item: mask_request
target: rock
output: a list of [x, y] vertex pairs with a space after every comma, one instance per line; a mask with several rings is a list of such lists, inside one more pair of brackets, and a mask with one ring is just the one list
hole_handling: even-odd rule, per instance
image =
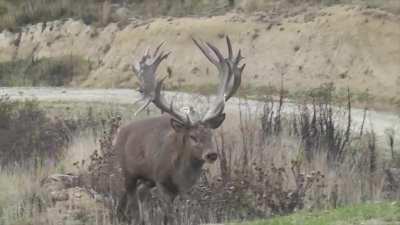
[[54, 204], [45, 211], [47, 215], [43, 215], [39, 218], [47, 219], [41, 223], [42, 224], [102, 224], [109, 220], [109, 210], [106, 206], [104, 201], [97, 201], [88, 190], [78, 187], [74, 187], [52, 193], [51, 194], [52, 199]]
[[105, 224], [100, 222], [104, 220], [109, 220], [109, 211], [107, 199], [92, 190], [88, 190], [87, 188], [79, 187], [80, 183], [80, 177], [70, 174], [54, 174], [49, 176], [41, 181], [42, 188], [48, 193], [52, 203], [43, 213], [44, 214], [39, 217], [44, 220], [39, 224], [66, 224], [66, 220], [70, 224], [84, 224], [81, 222], [86, 221], [85, 224], [97, 224], [95, 223]]
[[61, 190], [59, 191], [54, 191], [50, 192], [50, 195], [52, 202], [65, 201], [67, 201], [69, 199], [69, 195], [67, 191], [68, 190]]
[[55, 192], [74, 187], [79, 185], [79, 177], [77, 176], [72, 175], [68, 174], [53, 174], [46, 178], [41, 181], [41, 186], [45, 189], [50, 193]]

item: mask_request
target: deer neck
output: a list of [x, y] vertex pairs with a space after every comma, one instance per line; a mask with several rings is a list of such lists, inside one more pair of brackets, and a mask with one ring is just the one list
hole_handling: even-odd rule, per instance
[[174, 165], [175, 174], [174, 178], [174, 182], [179, 188], [179, 189], [184, 191], [189, 189], [195, 184], [201, 173], [202, 165], [196, 164], [194, 163], [192, 158], [191, 151], [186, 145], [185, 141], [187, 141], [182, 135], [177, 139], [181, 140], [178, 149], [180, 150], [179, 157], [175, 160]]
[[188, 148], [182, 134], [178, 134], [174, 132], [169, 132], [164, 140], [165, 140], [162, 150], [158, 155], [158, 163], [156, 163], [155, 176], [161, 181], [168, 184], [170, 188], [178, 191], [176, 192], [184, 192], [189, 190], [196, 182], [200, 176], [202, 167], [202, 165], [193, 165], [193, 161], [191, 153], [191, 149]]

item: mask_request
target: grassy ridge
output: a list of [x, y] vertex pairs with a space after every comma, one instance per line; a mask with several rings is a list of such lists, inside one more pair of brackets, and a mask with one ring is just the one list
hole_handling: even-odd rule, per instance
[[326, 210], [312, 213], [306, 212], [302, 212], [287, 216], [277, 217], [267, 220], [262, 220], [245, 223], [241, 225], [325, 225], [338, 224], [342, 225], [365, 224], [369, 221], [373, 224], [385, 225], [386, 224], [400, 224], [400, 202], [395, 203], [370, 203], [351, 206], [344, 207], [332, 210]]
[[[34, 0], [0, 0], [0, 31], [4, 29], [8, 29], [16, 31], [25, 25], [67, 18], [81, 19], [87, 24], [93, 24], [99, 26], [104, 26], [111, 22], [116, 22], [121, 21], [121, 15], [130, 16], [152, 17], [167, 16], [210, 15], [221, 14], [233, 8], [250, 13], [257, 11], [261, 11], [270, 9], [272, 5], [279, 5], [279, 7], [292, 7], [293, 3], [297, 4], [296, 1], [282, 0], [213, 0], [215, 1], [205, 0], [201, 1], [195, 0], [171, 0], [167, 1], [161, 0], [130, 0], [126, 1], [120, 0]], [[397, 14], [400, 13], [400, 5], [397, 0], [302, 0], [299, 4], [320, 4], [323, 6], [328, 6], [336, 4], [360, 4], [375, 8], [380, 8]], [[115, 5], [123, 6], [126, 11], [121, 14], [117, 12]]]

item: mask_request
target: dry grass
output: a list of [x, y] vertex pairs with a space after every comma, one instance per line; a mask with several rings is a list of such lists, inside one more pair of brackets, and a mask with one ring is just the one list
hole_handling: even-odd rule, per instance
[[107, 1], [87, 0], [89, 1], [66, 0], [46, 0], [24, 1], [10, 1], [2, 0], [0, 3], [0, 18], [2, 22], [0, 24], [0, 30], [6, 29], [17, 30], [28, 24], [33, 24], [41, 22], [45, 22], [59, 19], [70, 18], [82, 19], [84, 21], [88, 24], [106, 22], [103, 20], [108, 18], [101, 13], [108, 13], [108, 10], [102, 10], [103, 4], [101, 3]]
[[[190, 193], [179, 198], [175, 203], [177, 224], [197, 224], [201, 222], [219, 222], [228, 220], [240, 220], [289, 213], [301, 209], [317, 209], [334, 207], [347, 204], [382, 199], [381, 192], [384, 178], [383, 174], [384, 162], [376, 152], [381, 151], [373, 144], [375, 140], [373, 135], [367, 134], [357, 137], [358, 133], [350, 136], [348, 142], [341, 142], [337, 145], [338, 138], [345, 140], [346, 132], [342, 132], [336, 124], [331, 124], [325, 128], [314, 127], [318, 139], [313, 138], [312, 148], [304, 143], [304, 137], [313, 135], [313, 130], [305, 130], [306, 126], [312, 126], [312, 121], [305, 122], [303, 113], [308, 113], [308, 118], [314, 118], [313, 114], [309, 111], [294, 115], [280, 115], [275, 108], [275, 113], [267, 123], [271, 132], [265, 132], [266, 127], [260, 125], [260, 117], [255, 114], [246, 114], [247, 106], [241, 106], [239, 118], [225, 125], [216, 135], [220, 157], [219, 162], [214, 166], [205, 170], [204, 174], [198, 184]], [[112, 139], [113, 133], [111, 128], [103, 137], [101, 143], [105, 143], [92, 158], [91, 169], [88, 176], [94, 176], [95, 182], [89, 183], [95, 190], [120, 195], [122, 179], [113, 179], [120, 176], [117, 171], [112, 169], [113, 158], [107, 158], [112, 151], [111, 146], [106, 144]], [[156, 197], [151, 202], [149, 212], [152, 218], [151, 223], [156, 223], [159, 219], [159, 203]], [[326, 123], [332, 120], [332, 115], [325, 113], [326, 108], [319, 106], [317, 110], [316, 123]], [[341, 156], [332, 158], [331, 151], [343, 151]], [[114, 177], [111, 181], [104, 173]], [[299, 127], [293, 128], [296, 120]]]
[[0, 171], [0, 223], [3, 224], [13, 225], [22, 224], [40, 224], [33, 222], [39, 219], [41, 215], [46, 209], [50, 205], [48, 195], [41, 187], [40, 180], [45, 177], [56, 171], [50, 160], [46, 167], [35, 167], [33, 164], [30, 169], [17, 167], [1, 168]]
[[237, 7], [247, 13], [250, 13], [258, 11], [268, 11], [279, 8], [283, 9], [295, 6], [301, 5], [306, 7], [309, 6], [321, 6], [319, 7], [330, 6], [339, 4], [346, 5], [358, 5], [381, 9], [396, 14], [400, 14], [400, 3], [396, 0], [243, 0], [238, 3]]
[[[112, 22], [122, 21], [127, 16], [131, 15], [149, 17], [155, 17], [168, 15], [175, 16], [182, 16], [194, 14], [197, 15], [201, 14], [206, 15], [214, 14], [217, 12], [226, 12], [227, 1], [223, 0], [213, 1], [199, 1], [195, 0], [187, 1], [182, 1], [178, 0], [170, 1], [151, 0], [147, 1], [97, 0], [88, 0], [84, 1], [74, 0], [48, 0], [22, 1], [20, 0], [14, 1], [0, 0], [0, 30], [7, 29], [18, 31], [25, 25], [56, 20], [60, 19], [71, 18], [83, 20], [87, 24], [92, 24], [98, 26], [104, 26]], [[124, 6], [124, 13], [118, 11], [117, 9]]]
[[[365, 5], [370, 7], [383, 9], [395, 13], [400, 13], [400, 5], [397, 0], [353, 0], [349, 1], [345, 0], [303, 0], [299, 1], [287, 0], [240, 0], [234, 1], [234, 7], [230, 7], [230, 1], [226, 0], [208, 1], [199, 1], [195, 0], [183, 1], [178, 0], [168, 1], [155, 0], [141, 1], [132, 1], [88, 0], [84, 2], [76, 0], [56, 0], [14, 1], [0, 0], [0, 30], [4, 29], [17, 30], [28, 24], [32, 24], [67, 18], [81, 19], [87, 24], [91, 24], [104, 26], [112, 22], [122, 22], [128, 16], [157, 17], [164, 16], [215, 15], [224, 13], [234, 8], [250, 13], [258, 11], [267, 11], [278, 8], [283, 9], [301, 5], [307, 6], [312, 5], [317, 5], [328, 6], [336, 4], [352, 4]], [[119, 7], [124, 7], [124, 12], [117, 12]]]
[[[175, 203], [177, 224], [197, 224], [205, 222], [216, 222], [268, 217], [272, 215], [289, 213], [302, 209], [322, 209], [373, 200], [381, 200], [383, 173], [386, 161], [380, 156], [380, 146], [373, 146], [374, 139], [372, 135], [365, 133], [360, 138], [358, 131], [352, 134], [344, 152], [344, 157], [333, 164], [328, 160], [329, 142], [321, 129], [316, 133], [320, 138], [311, 149], [306, 150], [304, 127], [313, 123], [304, 121], [304, 113], [309, 113], [308, 117], [313, 118], [312, 111], [300, 111], [293, 115], [279, 114], [277, 108], [271, 109], [271, 102], [266, 101], [266, 108], [259, 110], [260, 114], [245, 113], [249, 110], [243, 100], [238, 115], [229, 115], [224, 127], [217, 132], [216, 136], [220, 158], [216, 164], [206, 169], [200, 181], [188, 195], [181, 196]], [[72, 143], [68, 149], [63, 160], [59, 161], [53, 166], [40, 167], [30, 171], [10, 167], [0, 175], [0, 203], [0, 221], [6, 224], [55, 224], [61, 217], [69, 216], [69, 222], [81, 224], [97, 224], [104, 225], [118, 223], [114, 215], [117, 197], [121, 190], [122, 184], [110, 180], [111, 167], [107, 166], [108, 154], [112, 151], [111, 144], [115, 129], [119, 122], [112, 114], [100, 126], [101, 133], [90, 128], [75, 135]], [[98, 203], [90, 197], [82, 197], [82, 201], [75, 201], [73, 208], [69, 207], [70, 201], [60, 202], [55, 205], [48, 201], [48, 193], [35, 195], [43, 192], [38, 181], [53, 172], [72, 172], [81, 174], [84, 190], [94, 189], [98, 191]], [[151, 200], [149, 212], [153, 219], [153, 223], [157, 223], [160, 214], [157, 197]], [[28, 211], [34, 208], [33, 212], [17, 218], [21, 210]], [[316, 121], [324, 122], [325, 117], [318, 111]], [[311, 157], [306, 157], [307, 151], [311, 151]], [[60, 209], [63, 213], [54, 213]], [[341, 131], [337, 135], [345, 135]], [[295, 120], [298, 126], [294, 128]]]
[[79, 82], [79, 80], [84, 80], [88, 75], [90, 71], [90, 64], [88, 61], [76, 56], [68, 56], [60, 57], [35, 59], [31, 56], [26, 59], [23, 59], [0, 63], [0, 85], [3, 86], [69, 86], [72, 81]]

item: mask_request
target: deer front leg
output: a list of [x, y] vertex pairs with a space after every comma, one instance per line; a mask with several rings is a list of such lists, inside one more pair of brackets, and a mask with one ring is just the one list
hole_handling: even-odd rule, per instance
[[177, 192], [169, 185], [162, 184], [158, 184], [157, 187], [161, 199], [163, 214], [163, 225], [164, 225], [172, 224], [173, 218], [174, 220], [173, 209], [173, 202], [177, 194]]
[[121, 198], [119, 200], [117, 208], [117, 219], [121, 221], [128, 221], [128, 217], [127, 219], [125, 212], [127, 205], [127, 193], [125, 192]]
[[149, 198], [150, 194], [151, 183], [143, 181], [138, 185], [136, 193], [137, 195], [138, 204], [139, 212], [139, 224], [141, 225], [145, 225], [146, 221], [149, 221], [148, 210], [149, 210], [148, 205]]
[[136, 219], [137, 217], [137, 207], [136, 194], [137, 184], [137, 180], [136, 178], [134, 179], [129, 179], [125, 181], [125, 184], [126, 192], [122, 199], [121, 200], [119, 208], [120, 213], [125, 221], [133, 222], [132, 221], [132, 219]]

